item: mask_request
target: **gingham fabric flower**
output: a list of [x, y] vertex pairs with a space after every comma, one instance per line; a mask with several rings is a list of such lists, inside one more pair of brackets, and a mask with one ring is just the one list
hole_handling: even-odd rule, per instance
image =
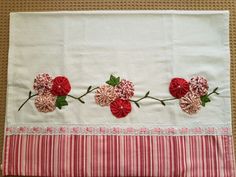
[[113, 86], [107, 85], [102, 85], [102, 86], [98, 88], [95, 94], [95, 101], [98, 105], [103, 106], [107, 106], [113, 101], [117, 98], [117, 95]]
[[52, 86], [52, 81], [53, 79], [49, 74], [45, 73], [41, 73], [43, 74], [39, 74], [35, 77], [34, 81], [33, 88], [36, 92], [36, 93], [40, 94], [44, 94], [45, 92], [49, 92], [51, 90]]
[[201, 106], [201, 101], [200, 97], [192, 92], [188, 92], [184, 97], [180, 98], [179, 103], [180, 106], [182, 110], [188, 114], [193, 115], [191, 114], [195, 114], [200, 110]]
[[54, 96], [49, 92], [47, 92], [47, 93], [39, 95], [35, 98], [35, 106], [39, 112], [43, 112], [45, 113], [54, 111], [56, 108], [56, 104], [55, 106], [56, 100], [56, 96]]
[[127, 100], [131, 98], [134, 94], [134, 84], [130, 81], [123, 79], [122, 79], [120, 83], [115, 87], [115, 90], [118, 95], [119, 98], [125, 99]]
[[208, 88], [209, 88], [207, 80], [204, 77], [200, 76], [196, 76], [191, 78], [189, 83], [190, 87], [190, 90], [196, 94], [200, 96], [203, 96], [207, 94], [208, 92]]

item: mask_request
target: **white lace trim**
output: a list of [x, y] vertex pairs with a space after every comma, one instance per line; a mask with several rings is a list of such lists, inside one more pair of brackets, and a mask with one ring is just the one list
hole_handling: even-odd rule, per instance
[[147, 128], [144, 126], [131, 126], [122, 127], [117, 125], [115, 126], [103, 125], [97, 126], [99, 125], [64, 125], [42, 126], [20, 125], [15, 126], [9, 126], [5, 128], [5, 135], [16, 135], [20, 134], [27, 135], [158, 135], [214, 135], [231, 135], [232, 133], [230, 126], [215, 126], [193, 127], [189, 128], [185, 127], [162, 126], [154, 126]]

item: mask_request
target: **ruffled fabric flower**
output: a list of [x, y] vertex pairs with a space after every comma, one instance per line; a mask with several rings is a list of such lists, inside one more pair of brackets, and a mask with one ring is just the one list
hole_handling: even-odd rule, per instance
[[66, 77], [62, 76], [59, 76], [53, 79], [53, 83], [51, 91], [52, 94], [56, 96], [65, 96], [70, 92], [71, 88], [70, 82], [69, 81]]
[[103, 106], [107, 106], [113, 101], [117, 98], [117, 95], [113, 86], [108, 85], [104, 85], [100, 87], [99, 87], [96, 92], [95, 95], [95, 101], [98, 105]]
[[118, 118], [122, 118], [128, 115], [131, 111], [131, 105], [130, 101], [118, 98], [119, 99], [117, 99], [110, 104], [110, 109], [113, 115]]
[[115, 90], [118, 95], [119, 98], [122, 98], [127, 100], [131, 98], [134, 94], [134, 84], [130, 81], [123, 79], [122, 79], [120, 83], [115, 87]]
[[185, 94], [189, 92], [190, 88], [189, 90], [189, 84], [185, 79], [181, 78], [173, 78], [170, 83], [169, 87], [169, 91], [172, 96], [179, 99], [180, 98], [184, 96], [185, 96]]
[[35, 106], [39, 112], [43, 112], [45, 113], [54, 111], [56, 108], [56, 96], [53, 95], [49, 92], [41, 95], [38, 95], [35, 100]]
[[201, 106], [201, 101], [200, 97], [192, 92], [188, 92], [184, 97], [180, 98], [179, 103], [180, 106], [182, 110], [188, 114], [193, 115], [191, 114], [195, 114], [200, 110]]
[[33, 87], [33, 89], [37, 92], [35, 93], [42, 94], [46, 92], [49, 92], [51, 90], [52, 86], [52, 81], [53, 79], [49, 74], [45, 73], [41, 73], [43, 74], [39, 74], [35, 77]]
[[200, 96], [203, 96], [207, 94], [208, 92], [208, 88], [209, 88], [207, 80], [204, 77], [200, 76], [196, 76], [192, 78], [191, 78], [189, 83], [190, 85], [190, 90], [196, 94]]

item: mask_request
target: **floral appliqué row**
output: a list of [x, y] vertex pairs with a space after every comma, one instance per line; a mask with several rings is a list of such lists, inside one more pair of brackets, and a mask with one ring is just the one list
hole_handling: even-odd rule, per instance
[[45, 113], [54, 111], [56, 108], [60, 109], [64, 106], [68, 106], [67, 97], [75, 99], [84, 104], [85, 103], [82, 98], [91, 92], [96, 91], [94, 96], [96, 104], [97, 104], [103, 107], [108, 105], [112, 114], [117, 118], [122, 118], [126, 116], [131, 112], [132, 108], [131, 102], [133, 103], [138, 107], [140, 107], [140, 102], [145, 99], [151, 99], [160, 102], [164, 107], [168, 101], [179, 100], [179, 105], [182, 110], [186, 113], [190, 115], [195, 114], [210, 101], [210, 96], [213, 94], [219, 95], [217, 86], [212, 92], [208, 93], [209, 86], [208, 85], [207, 79], [202, 76], [194, 76], [188, 81], [183, 78], [174, 78], [170, 81], [169, 88], [169, 92], [174, 97], [163, 99], [157, 98], [150, 95], [150, 91], [146, 92], [144, 96], [136, 100], [131, 99], [134, 95], [135, 90], [134, 85], [131, 81], [117, 77], [111, 75], [108, 81], [104, 84], [98, 87], [89, 86], [84, 94], [78, 97], [68, 94], [71, 90], [71, 86], [69, 80], [64, 76], [58, 76], [54, 78], [48, 74], [44, 73], [43, 74], [39, 74], [35, 77], [33, 87], [35, 94], [29, 91], [29, 95], [27, 99], [23, 102], [18, 111], [33, 97], [36, 97], [34, 101], [35, 106], [39, 112], [43, 112]]

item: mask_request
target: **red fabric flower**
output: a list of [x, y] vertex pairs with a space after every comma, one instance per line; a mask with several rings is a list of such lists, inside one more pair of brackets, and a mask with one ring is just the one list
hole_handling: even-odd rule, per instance
[[110, 104], [110, 109], [113, 115], [118, 118], [122, 118], [124, 117], [131, 112], [131, 104], [128, 100], [124, 100], [119, 98], [117, 99]]
[[59, 76], [53, 79], [53, 83], [51, 91], [52, 94], [56, 96], [64, 96], [68, 94], [70, 92], [71, 88], [69, 81], [66, 77], [62, 76]]
[[186, 93], [189, 92], [189, 84], [185, 79], [181, 78], [173, 78], [170, 83], [169, 87], [169, 91], [173, 97], [177, 98], [181, 98], [181, 97], [185, 96]]

